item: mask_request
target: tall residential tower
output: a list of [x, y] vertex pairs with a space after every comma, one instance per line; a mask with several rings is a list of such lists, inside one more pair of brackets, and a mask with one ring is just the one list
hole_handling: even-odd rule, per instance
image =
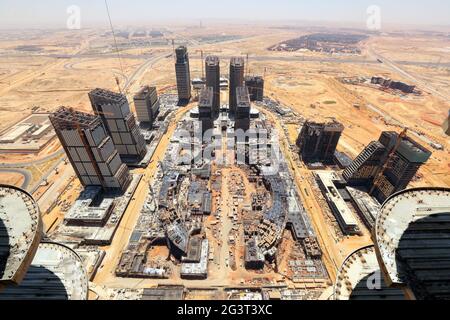
[[88, 94], [94, 111], [101, 119], [108, 133], [111, 137], [123, 161], [128, 162], [139, 162], [145, 155], [147, 151], [144, 138], [138, 127], [133, 113], [131, 113], [128, 101], [125, 95], [116, 93], [102, 89], [95, 89]]
[[154, 87], [144, 86], [134, 97], [134, 103], [136, 111], [137, 118], [140, 123], [148, 126], [152, 128], [154, 120], [159, 112], [160, 102], [158, 97], [156, 88]]
[[[384, 203], [389, 197], [395, 193], [406, 189], [415, 176], [422, 165], [426, 163], [431, 156], [431, 152], [413, 140], [408, 137], [403, 137], [393, 156], [384, 160], [388, 162], [387, 168], [383, 173], [380, 180], [374, 190], [374, 195], [380, 203]], [[395, 132], [383, 132], [380, 138], [380, 141], [390, 153], [394, 148], [399, 137], [399, 135]]]
[[189, 57], [187, 47], [183, 46], [179, 46], [175, 51], [176, 55], [176, 61], [175, 65], [177, 85], [178, 95], [178, 99], [182, 102], [189, 102], [191, 95], [191, 81], [190, 72]]
[[340, 123], [335, 121], [328, 123], [316, 123], [307, 121], [303, 126], [297, 141], [303, 161], [311, 163], [314, 162], [333, 163], [334, 159], [334, 154], [341, 136], [344, 130], [344, 126]]
[[264, 93], [264, 81], [263, 77], [259, 76], [246, 76], [245, 79], [245, 85], [248, 89], [250, 94], [250, 97], [251, 101], [263, 101]]
[[230, 113], [235, 115], [237, 106], [237, 88], [244, 86], [244, 79], [245, 63], [243, 58], [239, 57], [232, 57], [230, 63], [230, 73], [229, 78], [230, 76], [229, 91], [229, 97]]
[[57, 111], [50, 115], [50, 120], [71, 164], [80, 181], [84, 187], [93, 186], [102, 186], [105, 190], [114, 189], [118, 189], [125, 191], [130, 183], [131, 179], [127, 166], [123, 164], [118, 152], [112, 140], [108, 135], [106, 130], [103, 125], [100, 117], [85, 113], [75, 111], [61, 106]]
[[250, 116], [251, 106], [250, 97], [247, 87], [241, 86], [236, 88], [236, 98], [237, 104], [236, 102], [235, 121], [235, 131], [240, 129], [246, 132], [250, 129]]
[[[396, 132], [383, 132], [379, 140], [370, 143], [343, 173], [343, 177], [350, 186], [361, 186], [369, 189], [373, 189], [373, 194], [381, 204], [389, 197], [395, 193], [404, 190], [409, 184], [420, 168], [431, 156], [431, 152], [408, 137], [404, 137], [398, 142], [399, 136]], [[393, 154], [392, 152], [398, 143], [398, 147]], [[374, 187], [375, 181], [378, 184]]]
[[213, 96], [214, 96], [212, 87], [206, 87], [200, 92], [198, 105], [199, 111], [199, 119], [202, 125], [202, 135], [208, 130], [213, 129], [213, 117], [212, 113], [213, 105]]
[[219, 57], [215, 56], [208, 56], [205, 61], [206, 79], [206, 87], [213, 87], [213, 113], [218, 115], [220, 108], [220, 62]]

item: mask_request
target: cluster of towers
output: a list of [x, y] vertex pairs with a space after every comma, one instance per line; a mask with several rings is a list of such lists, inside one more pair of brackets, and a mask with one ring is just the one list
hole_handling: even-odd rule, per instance
[[[264, 93], [264, 81], [262, 77], [258, 76], [245, 76], [245, 60], [241, 57], [234, 57], [230, 59], [229, 80], [229, 115], [238, 120], [244, 120], [250, 117], [250, 101], [262, 101]], [[208, 107], [210, 92], [212, 90], [211, 115], [213, 116], [218, 115], [222, 108], [221, 103], [221, 75], [220, 60], [218, 56], [208, 56], [205, 60], [205, 85], [199, 95], [199, 104], [202, 110], [202, 114], [205, 115], [205, 108]], [[191, 85], [189, 65], [189, 56], [186, 47], [182, 46], [176, 49], [176, 61], [175, 65], [179, 100], [186, 102], [190, 100], [191, 96]], [[245, 124], [242, 129], [245, 129]]]
[[[431, 156], [431, 152], [407, 136], [402, 136], [394, 132], [382, 132], [378, 141], [372, 141], [346, 169], [343, 173], [343, 177], [349, 186], [366, 188], [381, 204], [392, 194], [405, 189], [413, 179], [421, 167]], [[328, 165], [333, 165], [337, 146], [345, 127], [340, 123], [335, 121], [327, 123], [318, 123], [307, 121], [303, 126], [297, 140], [301, 158], [305, 163], [312, 164], [318, 163]]]
[[[117, 189], [125, 191], [131, 180], [127, 165], [136, 166], [147, 154], [146, 144], [135, 117], [131, 110], [126, 95], [102, 89], [95, 89], [88, 94], [93, 110], [93, 114], [81, 112], [65, 107], [61, 107], [49, 117], [51, 122], [73, 168], [83, 186], [101, 186], [106, 190]], [[236, 129], [248, 130], [250, 121], [250, 101], [262, 100], [263, 94], [263, 79], [259, 77], [251, 77], [245, 78], [245, 62], [243, 58], [237, 57], [230, 60], [229, 109], [230, 116], [235, 119]], [[208, 56], [205, 61], [206, 76], [205, 85], [199, 96], [199, 114], [205, 131], [212, 128], [213, 119], [221, 112], [220, 58], [216, 56]], [[189, 55], [186, 47], [182, 46], [175, 50], [176, 58], [175, 66], [179, 101], [189, 102], [191, 98], [191, 80], [189, 60]], [[156, 88], [146, 86], [134, 98], [138, 118], [141, 123], [149, 124], [150, 129], [159, 111], [159, 100], [157, 96]]]
[[382, 133], [378, 141], [371, 142], [343, 173], [344, 179], [352, 186], [362, 186], [368, 188], [381, 204], [392, 195], [397, 192], [406, 189], [417, 173], [422, 165], [426, 163], [431, 156], [431, 152], [413, 140], [406, 136], [400, 136], [395, 132], [389, 132], [387, 131]]
[[105, 190], [117, 190], [125, 191], [131, 181], [130, 175], [127, 164], [133, 166], [137, 165], [147, 154], [147, 148], [144, 138], [130, 109], [128, 101], [125, 95], [102, 89], [95, 89], [88, 94], [91, 102], [94, 114], [79, 112], [70, 108], [60, 107], [57, 111], [50, 115], [50, 120], [72, 166], [80, 181], [84, 187], [93, 186], [101, 186]]

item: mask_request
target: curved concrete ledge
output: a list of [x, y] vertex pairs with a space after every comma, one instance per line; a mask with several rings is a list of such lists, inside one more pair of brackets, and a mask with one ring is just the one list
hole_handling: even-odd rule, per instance
[[4, 185], [0, 185], [0, 284], [6, 285], [13, 284], [18, 284], [24, 277], [38, 248], [42, 234], [42, 224], [39, 209], [36, 203], [30, 194], [16, 187]]

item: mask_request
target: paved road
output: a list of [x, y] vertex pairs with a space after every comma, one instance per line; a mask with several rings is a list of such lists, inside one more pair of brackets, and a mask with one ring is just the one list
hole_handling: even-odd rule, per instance
[[175, 131], [176, 125], [185, 113], [189, 112], [193, 105], [191, 105], [177, 110], [174, 120], [169, 127], [168, 131], [160, 140], [152, 159], [153, 160], [147, 168], [141, 171], [144, 175], [135, 192], [121, 221], [114, 237], [111, 245], [103, 248], [106, 254], [101, 266], [96, 275], [94, 281], [95, 283], [113, 286], [121, 286], [122, 281], [126, 283], [125, 287], [129, 287], [129, 285], [138, 286], [147, 281], [140, 279], [136, 280], [136, 284], [128, 278], [124, 279], [115, 277], [115, 269], [123, 251], [128, 244], [130, 237], [139, 218], [140, 212], [149, 191], [148, 183], [153, 180], [158, 168], [158, 162], [165, 153], [170, 142], [170, 139]]
[[231, 271], [230, 264], [230, 254], [229, 256], [230, 247], [228, 242], [230, 233], [233, 226], [230, 220], [229, 215], [233, 204], [231, 203], [232, 197], [229, 188], [230, 170], [224, 168], [221, 173], [222, 177], [222, 190], [221, 219], [220, 217], [221, 225], [221, 244], [219, 256], [220, 266], [219, 264], [219, 269], [221, 269], [220, 275], [218, 279], [215, 279], [216, 284], [226, 285], [229, 274], [227, 274]]
[[41, 212], [45, 212], [50, 206], [57, 198], [60, 194], [60, 190], [66, 185], [70, 177], [75, 174], [73, 169], [70, 164], [66, 165], [62, 164], [58, 164], [61, 165], [59, 172], [61, 172], [57, 177], [55, 176], [54, 182], [47, 190], [37, 201], [38, 205], [41, 210]]
[[[55, 169], [55, 168], [59, 166], [63, 160], [64, 151], [62, 149], [50, 155], [35, 161], [30, 161], [18, 163], [0, 163], [0, 172], [4, 172], [6, 173], [10, 172], [14, 173], [18, 173], [24, 176], [25, 180], [21, 188], [27, 190], [31, 193], [35, 192], [42, 182], [50, 176]], [[42, 176], [33, 186], [29, 186], [32, 180], [32, 173], [25, 169], [26, 167], [39, 165], [57, 157], [61, 155], [61, 161], [59, 161]]]
[[60, 150], [54, 153], [43, 158], [39, 159], [35, 161], [29, 161], [17, 163], [0, 163], [0, 168], [22, 168], [27, 166], [38, 165], [46, 162], [58, 156], [58, 155], [62, 155], [65, 154], [63, 149]]
[[[419, 79], [412, 74], [399, 67], [400, 62], [395, 62], [381, 55], [374, 51], [372, 47], [369, 47], [369, 54], [383, 62], [387, 67], [396, 72], [409, 79], [416, 84], [421, 87], [433, 94], [447, 101], [450, 100], [450, 96], [447, 92], [443, 92], [435, 88], [431, 85]], [[450, 64], [434, 64], [439, 66], [449, 66]], [[422, 63], [426, 66], [433, 65], [428, 63]], [[412, 65], [412, 63], [409, 64]]]
[[[294, 56], [283, 56], [261, 55], [260, 56], [250, 55], [250, 60], [261, 61], [270, 61], [303, 62], [343, 63], [350, 64], [380, 64], [376, 59], [366, 59], [362, 57], [342, 57], [324, 56], [320, 57], [306, 56], [302, 56], [298, 55]], [[81, 58], [86, 59], [94, 59], [117, 58], [116, 54], [112, 53], [108, 54], [67, 54], [63, 55], [59, 54], [41, 55], [45, 57], [61, 59], [77, 59]], [[436, 68], [441, 67], [450, 68], [450, 63], [438, 63], [419, 61], [392, 61], [393, 64], [406, 66], [409, 65], [413, 66], [434, 67]], [[124, 59], [151, 59], [153, 55], [141, 55], [123, 54], [120, 56]], [[232, 56], [223, 56], [219, 55], [220, 59], [229, 60]], [[200, 55], [190, 55], [191, 59], [200, 59]], [[20, 58], [24, 56], [17, 56], [11, 55], [7, 57]], [[68, 63], [64, 66], [70, 67], [70, 63]]]
[[129, 77], [128, 78], [124, 86], [123, 90], [126, 91], [131, 87], [134, 81], [140, 78], [141, 78], [148, 68], [152, 66], [164, 58], [169, 54], [167, 52], [156, 56], [152, 56], [145, 62], [133, 72], [133, 74]]
[[24, 177], [24, 181], [22, 185], [20, 188], [27, 190], [32, 179], [32, 176], [30, 172], [24, 169], [12, 169], [14, 168], [9, 169], [5, 169], [2, 168], [1, 167], [0, 172], [5, 173], [14, 173], [22, 175]]

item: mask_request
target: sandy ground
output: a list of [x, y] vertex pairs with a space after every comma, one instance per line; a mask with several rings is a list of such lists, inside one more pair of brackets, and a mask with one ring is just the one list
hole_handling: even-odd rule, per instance
[[17, 173], [1, 172], [0, 173], [0, 180], [1, 184], [10, 185], [18, 187], [21, 187], [25, 179], [23, 175]]
[[[227, 57], [236, 55], [249, 56], [248, 73], [265, 74], [267, 95], [284, 103], [305, 118], [322, 121], [333, 118], [343, 123], [346, 128], [338, 148], [354, 158], [370, 141], [377, 140], [383, 130], [401, 130], [398, 126], [390, 125], [367, 105], [371, 105], [414, 131], [423, 133], [429, 138], [444, 145], [445, 151], [433, 151], [433, 157], [420, 171], [412, 186], [450, 186], [450, 146], [448, 137], [444, 135], [439, 125], [450, 108], [449, 102], [421, 88], [423, 95], [402, 97], [367, 87], [343, 85], [335, 78], [379, 75], [409, 82], [401, 74], [374, 60], [369, 53], [369, 47], [392, 61], [408, 61], [408, 65], [401, 65], [404, 70], [436, 89], [447, 92], [450, 86], [449, 57], [450, 40], [434, 35], [417, 34], [387, 35], [372, 38], [365, 44], [362, 57], [340, 57], [308, 52], [270, 52], [265, 49], [276, 43], [302, 35], [304, 31], [259, 26], [221, 26], [196, 29], [174, 28], [173, 38], [189, 40], [192, 78], [202, 76], [201, 50], [205, 55], [212, 54]], [[101, 36], [102, 32], [86, 30], [77, 34], [54, 32], [33, 35], [32, 39], [0, 39], [0, 118], [0, 132], [31, 112], [32, 107], [38, 105], [50, 111], [63, 104], [86, 112], [91, 110], [87, 95], [88, 91], [97, 87], [118, 90], [115, 78], [119, 79], [121, 87], [128, 83], [127, 97], [131, 98], [134, 92], [143, 84], [157, 85], [159, 92], [175, 92], [175, 73], [170, 46], [126, 50], [120, 66], [115, 56], [96, 47], [98, 42], [107, 44], [111, 39]], [[286, 152], [302, 198], [309, 211], [323, 251], [325, 263], [332, 279], [346, 255], [354, 250], [371, 242], [369, 234], [337, 241], [309, 181], [311, 172], [295, 163], [287, 150], [287, 143], [295, 142], [298, 125], [288, 125], [289, 137], [281, 136], [281, 142]], [[103, 249], [107, 252], [104, 262], [94, 281], [99, 284], [114, 286], [152, 286], [155, 282], [114, 278], [114, 271], [121, 253], [127, 244], [148, 190], [147, 184], [155, 172], [157, 163], [162, 157], [174, 128], [175, 122], [162, 141], [149, 168], [141, 171], [145, 175], [120, 225], [112, 245]], [[33, 155], [0, 156], [0, 163], [36, 161], [58, 150], [59, 146], [56, 141], [43, 154]], [[243, 38], [215, 44], [198, 43], [198, 36], [220, 34], [224, 31]], [[56, 207], [44, 220], [47, 228], [52, 228], [62, 219], [61, 208]], [[25, 44], [40, 46], [43, 51], [38, 54], [18, 54], [13, 47]], [[72, 187], [61, 198], [70, 202], [78, 189], [79, 183], [76, 179]], [[20, 184], [20, 176], [0, 173], [0, 182], [9, 181]], [[221, 59], [222, 75], [227, 75], [229, 66], [227, 59]], [[35, 166], [28, 166], [34, 177], [40, 175]], [[49, 168], [49, 163], [37, 166], [40, 171]], [[89, 56], [82, 54], [87, 52], [100, 52]], [[191, 284], [205, 286], [204, 282], [195, 282]], [[180, 117], [188, 108], [180, 110]], [[323, 58], [327, 62], [315, 60]], [[369, 62], [361, 63], [365, 58]]]

